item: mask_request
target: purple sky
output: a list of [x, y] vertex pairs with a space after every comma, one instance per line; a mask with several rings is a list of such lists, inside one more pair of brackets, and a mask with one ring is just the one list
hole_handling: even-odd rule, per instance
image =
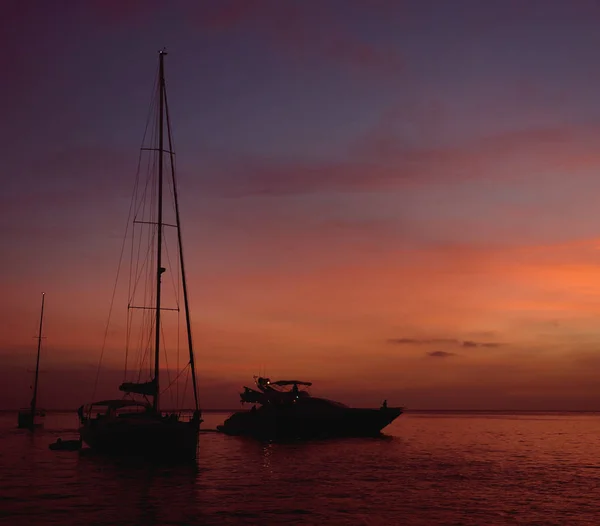
[[[167, 46], [166, 73], [177, 155], [194, 319], [206, 392], [215, 383], [233, 386], [223, 399], [236, 401], [236, 389], [266, 363], [273, 376], [301, 375], [318, 380], [318, 393], [351, 397], [356, 404], [372, 399], [353, 389], [365, 369], [380, 388], [372, 395], [417, 407], [448, 406], [448, 392], [467, 392], [453, 405], [503, 407], [594, 406], [600, 399], [600, 390], [588, 375], [590, 361], [597, 363], [599, 293], [600, 102], [599, 31], [600, 3], [591, 1], [257, 1], [4, 1], [0, 25], [2, 184], [0, 233], [5, 267], [0, 314], [0, 359], [17, 368], [33, 351], [30, 338], [42, 289], [48, 293], [47, 369], [64, 370], [96, 364], [160, 47]], [[439, 340], [476, 341], [481, 333], [504, 345], [494, 348], [452, 348]], [[15, 396], [0, 388], [0, 406], [13, 404]], [[118, 371], [121, 357], [115, 345], [109, 361]], [[388, 341], [402, 338], [429, 342], [395, 345]], [[64, 395], [56, 396], [55, 405], [68, 405]]]

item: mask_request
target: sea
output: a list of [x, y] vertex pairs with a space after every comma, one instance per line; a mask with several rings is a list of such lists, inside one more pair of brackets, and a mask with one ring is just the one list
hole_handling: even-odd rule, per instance
[[58, 438], [76, 438], [77, 416], [73, 413], [48, 412], [44, 429], [32, 433], [16, 429], [17, 413], [0, 412], [0, 525], [14, 525], [406, 525], [600, 525], [600, 413], [407, 412], [386, 428], [382, 438], [329, 440], [287, 444], [260, 443], [251, 439], [231, 437], [212, 431], [229, 413], [205, 413], [197, 464], [182, 466], [153, 466], [110, 459], [82, 451], [52, 451], [48, 446]]

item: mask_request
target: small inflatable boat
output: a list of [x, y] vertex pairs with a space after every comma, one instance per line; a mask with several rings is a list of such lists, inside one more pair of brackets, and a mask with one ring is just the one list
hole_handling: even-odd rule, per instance
[[81, 440], [63, 440], [59, 437], [56, 442], [50, 444], [48, 449], [55, 450], [60, 450], [75, 451], [81, 449], [81, 444], [82, 446]]

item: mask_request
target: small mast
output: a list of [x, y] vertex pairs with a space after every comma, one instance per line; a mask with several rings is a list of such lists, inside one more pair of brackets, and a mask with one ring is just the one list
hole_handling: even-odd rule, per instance
[[39, 374], [39, 367], [41, 346], [42, 336], [43, 320], [44, 308], [45, 294], [43, 291], [42, 294], [41, 311], [40, 318], [38, 336], [37, 356], [33, 395], [31, 403], [31, 426], [33, 427], [36, 409], [37, 401], [38, 380]]

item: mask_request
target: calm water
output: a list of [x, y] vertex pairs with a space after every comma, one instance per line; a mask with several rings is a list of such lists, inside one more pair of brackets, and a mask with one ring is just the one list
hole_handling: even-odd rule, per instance
[[[0, 524], [110, 525], [231, 524], [450, 525], [551, 524], [564, 525], [600, 525], [600, 415], [582, 414], [499, 415], [489, 414], [411, 414], [403, 415], [387, 429], [387, 439], [351, 439], [295, 445], [262, 445], [250, 440], [203, 432], [197, 468], [154, 468], [121, 464], [81, 452], [52, 452], [47, 446], [59, 436], [65, 439], [75, 437], [76, 418], [73, 414], [49, 413], [44, 430], [33, 434], [15, 429], [16, 413], [0, 414]], [[206, 414], [204, 427], [213, 429], [227, 414]]]

